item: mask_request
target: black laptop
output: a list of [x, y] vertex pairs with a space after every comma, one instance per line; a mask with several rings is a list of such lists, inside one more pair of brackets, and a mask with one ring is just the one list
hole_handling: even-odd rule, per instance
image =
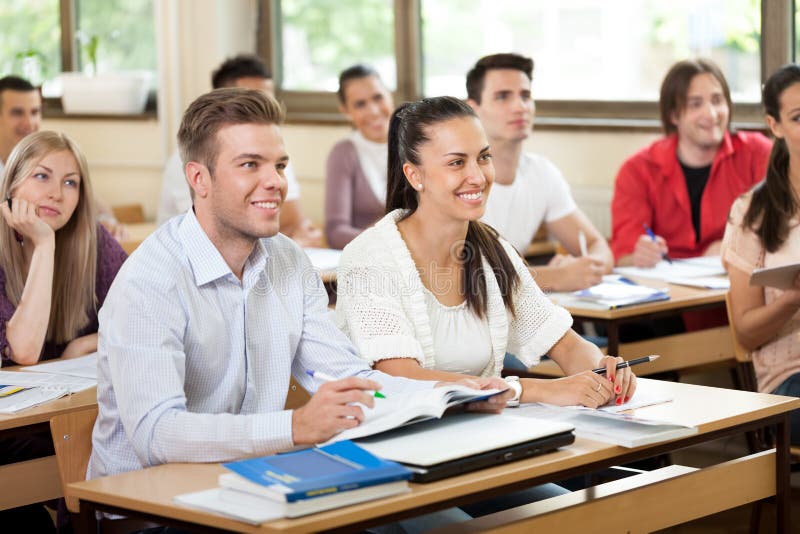
[[411, 480], [415, 482], [429, 482], [546, 453], [574, 442], [573, 426], [566, 423], [540, 420], [506, 413], [498, 414], [461, 413], [400, 428], [356, 440], [358, 444], [375, 455], [402, 463], [414, 473]]

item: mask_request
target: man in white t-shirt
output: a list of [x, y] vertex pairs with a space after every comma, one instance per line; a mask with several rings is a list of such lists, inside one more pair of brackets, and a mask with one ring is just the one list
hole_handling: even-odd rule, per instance
[[[242, 54], [226, 60], [212, 75], [212, 85], [214, 89], [226, 87], [236, 87], [259, 90], [274, 98], [274, 86], [270, 71], [258, 57]], [[280, 216], [281, 232], [305, 247], [322, 247], [322, 232], [303, 214], [300, 202], [300, 189], [292, 166], [285, 168], [285, 176], [288, 185], [286, 197], [282, 206]], [[166, 162], [162, 178], [162, 187], [157, 219], [159, 225], [175, 215], [184, 213], [193, 205], [189, 187], [186, 181], [178, 150]]]
[[468, 103], [474, 108], [484, 127], [490, 142], [496, 176], [487, 204], [484, 220], [491, 225], [521, 253], [525, 251], [541, 224], [545, 223], [549, 233], [555, 237], [569, 255], [556, 255], [548, 265], [531, 269], [539, 286], [544, 290], [559, 291], [580, 290], [600, 282], [603, 274], [610, 272], [613, 267], [613, 257], [605, 239], [576, 205], [563, 175], [551, 162], [542, 156], [522, 152], [522, 145], [531, 133], [535, 107], [531, 92], [533, 60], [516, 54], [505, 53], [482, 57], [467, 75]]

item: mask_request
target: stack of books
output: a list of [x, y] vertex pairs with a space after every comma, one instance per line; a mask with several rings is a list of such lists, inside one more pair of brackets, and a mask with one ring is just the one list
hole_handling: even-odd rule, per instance
[[397, 463], [378, 458], [350, 441], [341, 441], [330, 445], [281, 454], [222, 464], [232, 472], [219, 475], [218, 488], [176, 496], [177, 502], [217, 513], [253, 524], [283, 517], [296, 517], [410, 491], [407, 480], [411, 477], [411, 471]]

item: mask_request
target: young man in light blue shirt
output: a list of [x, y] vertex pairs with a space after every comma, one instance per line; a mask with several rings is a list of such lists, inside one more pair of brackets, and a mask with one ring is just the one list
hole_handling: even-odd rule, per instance
[[[364, 413], [354, 402], [372, 406], [371, 390], [381, 389], [387, 393], [434, 387], [434, 383], [397, 378], [371, 370], [329, 318], [325, 289], [302, 249], [278, 231], [280, 209], [286, 193], [284, 170], [288, 161], [279, 127], [283, 117], [282, 107], [262, 92], [233, 88], [213, 91], [199, 98], [187, 108], [178, 135], [188, 183], [194, 192], [194, 210], [169, 221], [144, 242], [123, 265], [99, 314], [98, 416], [93, 433], [93, 448], [88, 470], [89, 479], [171, 462], [217, 462], [284, 451], [296, 446], [324, 442], [339, 431], [359, 425]], [[297, 410], [283, 410], [291, 374], [305, 389], [315, 392], [307, 404]], [[307, 368], [342, 379], [318, 385], [306, 374]], [[508, 392], [475, 408], [496, 411], [512, 394]], [[497, 387], [496, 379], [480, 379], [480, 387]]]

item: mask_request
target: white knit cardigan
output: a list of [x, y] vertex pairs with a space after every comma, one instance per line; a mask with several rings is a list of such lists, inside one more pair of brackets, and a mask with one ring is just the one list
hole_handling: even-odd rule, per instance
[[[421, 280], [411, 255], [397, 228], [397, 222], [403, 215], [403, 210], [395, 210], [384, 217], [345, 247], [337, 271], [337, 301], [335, 313], [336, 323], [352, 340], [361, 356], [373, 364], [378, 360], [402, 357], [415, 358], [423, 368], [435, 369], [434, 343]], [[481, 376], [499, 376], [506, 352], [511, 352], [529, 366], [535, 365], [566, 332], [572, 326], [572, 318], [567, 311], [553, 304], [539, 289], [523, 261], [509, 243], [500, 239], [521, 280], [514, 297], [516, 318], [506, 310], [497, 282], [487, 261], [483, 257], [483, 267], [487, 288], [487, 309], [486, 313], [492, 345], [492, 357], [482, 372]]]

